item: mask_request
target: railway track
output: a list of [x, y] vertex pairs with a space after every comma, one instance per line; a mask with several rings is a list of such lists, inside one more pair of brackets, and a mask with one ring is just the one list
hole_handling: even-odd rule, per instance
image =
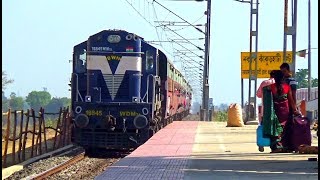
[[[98, 175], [102, 172], [109, 166], [120, 160], [122, 158], [131, 153], [134, 149], [128, 150], [105, 150], [97, 149], [93, 152], [88, 151], [86, 155], [83, 148], [75, 147], [69, 151], [58, 154], [44, 159], [39, 160], [29, 165], [21, 170], [16, 172], [7, 178], [5, 178], [6, 180], [17, 179], [22, 179], [26, 180], [33, 179], [37, 180], [40, 179], [52, 180], [61, 179], [92, 179]], [[197, 118], [197, 116], [188, 116], [187, 120], [193, 120]]]
[[50, 180], [67, 179], [65, 180], [74, 179], [92, 179], [101, 173], [107, 168], [127, 155], [132, 152], [126, 151], [120, 151], [114, 150], [112, 151], [99, 149], [93, 153], [85, 153], [83, 148], [75, 147], [70, 149], [72, 150], [62, 152], [53, 156], [38, 160], [28, 165], [22, 169], [8, 176], [1, 179], [8, 180], [13, 180], [18, 179], [27, 180], [36, 179], [34, 180], [43, 179]]
[[39, 174], [31, 176], [24, 178], [27, 180], [41, 180], [46, 178], [61, 171], [66, 168], [84, 159], [85, 157], [85, 153], [84, 151], [82, 152], [70, 159], [65, 162], [64, 162], [53, 167]]

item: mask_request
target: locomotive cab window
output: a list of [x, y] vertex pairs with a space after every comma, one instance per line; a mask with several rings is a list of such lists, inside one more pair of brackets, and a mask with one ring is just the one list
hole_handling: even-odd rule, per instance
[[153, 66], [154, 60], [152, 53], [150, 51], [146, 51], [146, 70], [147, 72], [151, 72], [153, 70]]
[[86, 58], [86, 52], [85, 48], [82, 52], [78, 52], [76, 55], [76, 72], [78, 73], [82, 73], [86, 72], [86, 63], [87, 65]]

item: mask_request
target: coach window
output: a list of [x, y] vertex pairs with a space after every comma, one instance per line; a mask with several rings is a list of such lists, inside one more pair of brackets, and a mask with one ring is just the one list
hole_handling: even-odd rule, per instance
[[146, 70], [147, 72], [151, 72], [153, 69], [153, 63], [154, 61], [152, 53], [150, 51], [146, 51]]

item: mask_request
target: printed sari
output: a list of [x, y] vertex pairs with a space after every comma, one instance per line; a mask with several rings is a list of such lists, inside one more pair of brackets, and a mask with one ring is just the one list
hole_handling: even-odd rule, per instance
[[273, 97], [270, 86], [267, 86], [263, 88], [263, 104], [264, 108], [263, 115], [263, 122], [262, 120], [263, 126], [263, 133], [264, 137], [269, 137], [271, 141], [270, 147], [272, 151], [276, 150], [277, 149], [283, 149], [282, 142], [281, 144], [283, 128], [276, 114], [274, 107]]
[[286, 84], [282, 84], [283, 91], [281, 95], [278, 95], [277, 91], [276, 84], [271, 85], [266, 87], [264, 91], [264, 98], [268, 99], [264, 104], [267, 110], [268, 109], [264, 115], [263, 121], [265, 121], [264, 126], [264, 134], [270, 137], [271, 143], [270, 147], [274, 152], [278, 151], [279, 152], [285, 152], [291, 149], [290, 137], [291, 113], [289, 106], [288, 94], [290, 90], [290, 86]]

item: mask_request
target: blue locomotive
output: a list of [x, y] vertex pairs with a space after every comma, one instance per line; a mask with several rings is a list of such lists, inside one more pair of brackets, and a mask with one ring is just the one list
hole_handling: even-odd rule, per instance
[[173, 65], [162, 51], [149, 44], [141, 37], [135, 34], [120, 30], [105, 30], [89, 37], [88, 40], [74, 46], [71, 86], [72, 112], [72, 142], [73, 142], [87, 149], [94, 148], [122, 149], [135, 148], [147, 141], [151, 136], [163, 127], [175, 120], [180, 120], [189, 114], [192, 97], [192, 89], [182, 75]]

